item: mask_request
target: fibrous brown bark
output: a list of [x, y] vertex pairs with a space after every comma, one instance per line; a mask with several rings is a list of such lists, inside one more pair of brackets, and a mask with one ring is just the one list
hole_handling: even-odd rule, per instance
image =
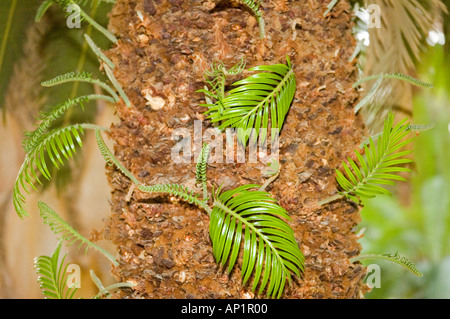
[[[287, 55], [294, 65], [297, 82], [296, 95], [280, 136], [281, 175], [267, 189], [291, 215], [290, 225], [306, 258], [305, 271], [285, 292], [284, 298], [359, 298], [363, 289], [364, 268], [359, 264], [352, 264], [348, 259], [359, 254], [361, 248], [354, 230], [360, 220], [359, 209], [343, 200], [321, 207], [316, 202], [338, 191], [333, 172], [359, 143], [364, 131], [362, 120], [354, 115], [353, 108], [359, 94], [351, 87], [357, 76], [356, 63], [347, 61], [354, 51], [350, 4], [341, 0], [328, 17], [323, 17], [328, 1], [265, 1], [263, 5], [267, 36], [261, 41], [255, 17], [245, 8], [228, 1], [219, 2], [191, 0], [118, 0], [111, 13], [110, 27], [120, 38], [119, 44], [108, 52], [116, 66], [115, 73], [132, 102], [132, 106], [116, 105], [120, 123], [112, 125], [111, 136], [116, 143], [115, 152], [118, 158], [141, 181], [147, 184], [178, 183], [195, 187], [195, 163], [177, 164], [171, 160], [171, 148], [176, 144], [171, 135], [175, 128], [186, 128], [193, 134], [195, 120], [203, 120], [203, 130], [212, 124], [204, 118], [203, 95], [194, 91], [204, 87], [203, 71], [214, 61], [220, 60], [230, 67], [244, 57], [248, 67], [264, 64], [285, 63]], [[222, 272], [213, 259], [208, 230], [209, 222], [207, 214], [195, 207], [166, 196], [150, 196], [137, 191], [129, 192], [132, 183], [117, 170], [109, 168], [107, 172], [112, 189], [112, 213], [105, 229], [105, 237], [117, 244], [120, 265], [112, 270], [121, 282], [131, 280], [137, 284], [133, 290], [123, 291], [120, 296], [126, 298], [246, 298], [252, 296], [247, 287], [241, 287], [239, 267], [229, 276]], [[223, 164], [214, 163], [207, 169], [210, 182], [226, 189], [249, 183], [263, 184], [264, 179], [261, 173], [263, 163]]]

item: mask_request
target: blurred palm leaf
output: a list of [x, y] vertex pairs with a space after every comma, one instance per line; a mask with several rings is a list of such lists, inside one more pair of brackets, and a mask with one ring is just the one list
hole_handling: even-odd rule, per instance
[[415, 262], [424, 274], [421, 279], [410, 276], [406, 277], [394, 267], [383, 268], [383, 283], [380, 289], [375, 289], [366, 297], [373, 298], [450, 298], [450, 291], [448, 281], [448, 274], [450, 270], [450, 199], [450, 167], [447, 162], [450, 155], [450, 138], [449, 129], [450, 115], [448, 111], [450, 100], [449, 90], [450, 76], [448, 59], [443, 46], [435, 45], [419, 70], [420, 78], [427, 80], [433, 79], [434, 89], [418, 92], [414, 99], [414, 121], [425, 123], [434, 123], [434, 127], [419, 134], [414, 143], [414, 158], [415, 168], [412, 174], [412, 186], [408, 187], [394, 188], [394, 197], [383, 197], [366, 200], [362, 211], [363, 221], [360, 227], [366, 228], [365, 234], [361, 241], [365, 254], [380, 251], [399, 251]]
[[[18, 57], [21, 57], [24, 49], [24, 43], [17, 39], [24, 39], [26, 32], [33, 20], [34, 15], [39, 3], [38, 1], [29, 1], [26, 6], [22, 5], [21, 1], [17, 0], [2, 0], [0, 6], [0, 90], [0, 109], [4, 111], [4, 102], [6, 90], [14, 69], [14, 63]], [[34, 54], [37, 52], [30, 52], [30, 54]]]
[[[366, 51], [363, 69], [365, 77], [375, 74], [398, 72], [397, 73], [414, 75], [416, 63], [420, 61], [422, 53], [426, 50], [426, 40], [430, 31], [436, 28], [436, 23], [442, 20], [443, 14], [447, 12], [446, 6], [439, 0], [364, 0], [366, 5], [374, 4], [380, 6], [381, 20], [381, 28], [369, 28], [370, 43]], [[365, 120], [371, 130], [376, 131], [381, 127], [381, 121], [393, 107], [398, 108], [410, 115], [411, 111], [411, 88], [409, 84], [403, 82], [387, 81], [378, 89], [378, 94], [372, 100], [364, 112]], [[372, 86], [373, 82], [364, 87], [367, 92]]]

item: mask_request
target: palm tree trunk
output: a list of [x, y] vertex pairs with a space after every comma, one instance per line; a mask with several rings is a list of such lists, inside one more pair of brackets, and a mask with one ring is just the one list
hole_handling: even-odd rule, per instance
[[[186, 128], [193, 137], [195, 120], [202, 120], [202, 130], [212, 126], [204, 117], [203, 95], [195, 91], [204, 87], [203, 71], [216, 59], [231, 67], [244, 57], [248, 67], [264, 64], [284, 63], [289, 55], [295, 69], [297, 88], [295, 98], [280, 136], [280, 176], [266, 188], [291, 215], [291, 225], [306, 259], [305, 273], [285, 291], [284, 298], [359, 298], [365, 290], [363, 282], [366, 270], [359, 264], [352, 264], [348, 259], [359, 254], [361, 248], [354, 230], [360, 221], [359, 208], [341, 200], [322, 207], [317, 206], [317, 202], [335, 193], [337, 188], [333, 172], [361, 141], [365, 128], [360, 117], [354, 115], [353, 108], [359, 96], [352, 86], [358, 75], [355, 62], [347, 62], [356, 45], [352, 34], [351, 7], [347, 1], [340, 1], [327, 17], [322, 16], [329, 1], [263, 1], [266, 36], [262, 41], [259, 37], [258, 23], [251, 12], [231, 1], [169, 0], [118, 0], [112, 11], [109, 28], [120, 37], [119, 44], [107, 53], [116, 65], [115, 74], [133, 103], [129, 109], [121, 103], [116, 106], [120, 121], [112, 125], [111, 136], [115, 143], [115, 154], [134, 175], [147, 184], [178, 183], [195, 187], [195, 162], [178, 164], [171, 159], [171, 151], [176, 142], [171, 135], [177, 128]], [[120, 298], [247, 298], [252, 296], [247, 287], [241, 287], [239, 269], [235, 269], [229, 277], [214, 262], [208, 230], [208, 216], [197, 208], [165, 196], [149, 196], [130, 188], [132, 183], [113, 167], [107, 167], [107, 174], [112, 190], [112, 213], [106, 223], [105, 236], [118, 247], [120, 265], [112, 270], [121, 282], [131, 280], [137, 283], [136, 289], [121, 292]], [[215, 184], [228, 188], [250, 183], [263, 184], [265, 180], [261, 173], [262, 163], [213, 163], [208, 170], [208, 178]]]

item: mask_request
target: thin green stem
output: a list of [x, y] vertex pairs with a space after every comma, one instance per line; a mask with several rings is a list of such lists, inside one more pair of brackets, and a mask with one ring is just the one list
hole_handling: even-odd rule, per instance
[[[0, 74], [1, 74], [3, 63], [4, 58], [6, 50], [7, 43], [9, 36], [14, 15], [17, 3], [17, 0], [13, 0], [9, 11], [6, 25], [0, 49]], [[5, 108], [2, 108], [2, 113], [3, 123], [6, 123], [6, 112]]]
[[81, 124], [77, 124], [84, 129], [95, 130], [107, 131], [108, 132], [110, 131], [109, 128], [101, 126], [94, 124], [87, 123], [83, 123]]
[[[77, 68], [77, 72], [81, 72], [85, 63], [86, 59], [88, 45], [84, 42], [82, 46], [82, 48], [80, 58], [78, 62]], [[72, 89], [71, 96], [72, 98], [76, 96], [79, 86], [79, 82], [74, 82]], [[95, 16], [98, 6], [94, 6], [91, 11], [90, 14], [93, 16]], [[92, 25], [89, 25], [87, 29], [86, 34], [91, 34], [92, 32]]]
[[318, 202], [318, 205], [321, 206], [332, 202], [340, 199], [344, 197], [344, 195], [340, 193], [339, 193], [335, 195], [334, 195], [323, 200]]
[[80, 8], [80, 15], [90, 24], [101, 33], [106, 37], [112, 42], [115, 43], [117, 42], [117, 38], [110, 32], [102, 26], [99, 24], [87, 14]]
[[115, 67], [115, 65], [113, 63], [101, 50], [90, 37], [88, 34], [85, 34], [84, 36], [87, 42], [91, 49], [98, 58], [99, 59], [105, 63], [112, 69], [116, 68]]
[[135, 284], [131, 283], [116, 283], [103, 288], [104, 289], [100, 290], [98, 294], [93, 297], [93, 299], [98, 299], [103, 295], [107, 293], [109, 293], [110, 290], [112, 290], [120, 288], [131, 288], [135, 286]]
[[104, 65], [104, 68], [108, 78], [118, 92], [120, 96], [123, 100], [127, 107], [131, 107], [131, 103], [128, 97], [115, 77], [112, 70], [108, 65]]
[[259, 27], [260, 38], [263, 39], [264, 39], [266, 35], [265, 30], [265, 21], [263, 17], [261, 12], [260, 11], [258, 16], [257, 14], [257, 19]]
[[279, 170], [276, 174], [267, 179], [263, 185], [259, 188], [259, 191], [264, 191], [267, 187], [269, 185], [275, 180], [277, 179], [280, 173]]
[[13, 0], [9, 11], [5, 29], [3, 38], [0, 49], [0, 71], [2, 68], [3, 62], [6, 50], [7, 43], [13, 20], [15, 11], [17, 4], [17, 0]]
[[350, 259], [350, 262], [354, 263], [358, 261], [365, 260], [372, 260], [377, 259], [386, 260], [400, 265], [414, 274], [419, 277], [423, 277], [423, 274], [415, 268], [414, 264], [408, 261], [407, 260], [402, 262], [402, 260], [389, 255], [371, 254], [365, 254]]
[[433, 85], [414, 78], [414, 77], [411, 76], [398, 73], [394, 73], [388, 74], [381, 73], [381, 74], [372, 75], [365, 78], [361, 79], [353, 84], [353, 88], [355, 88], [362, 84], [362, 83], [376, 79], [387, 79], [385, 78], [391, 79], [395, 79], [402, 80], [414, 85], [424, 87], [431, 88], [434, 86]]

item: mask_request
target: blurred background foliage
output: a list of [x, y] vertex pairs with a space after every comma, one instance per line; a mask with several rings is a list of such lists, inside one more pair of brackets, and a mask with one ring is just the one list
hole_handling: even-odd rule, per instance
[[[381, 196], [367, 202], [361, 213], [363, 222], [358, 228], [365, 229], [364, 236], [360, 241], [363, 247], [363, 253], [399, 253], [415, 263], [418, 269], [423, 273], [423, 278], [416, 277], [405, 270], [388, 262], [380, 261], [381, 271], [381, 288], [375, 288], [365, 297], [372, 298], [450, 298], [450, 149], [450, 66], [448, 53], [441, 44], [429, 48], [418, 70], [419, 78], [434, 84], [434, 89], [417, 91], [413, 97], [413, 123], [434, 123], [434, 128], [419, 134], [414, 143], [414, 167], [408, 185], [398, 185], [393, 197]], [[374, 263], [368, 261], [364, 264]]]
[[[450, 298], [450, 67], [450, 20], [445, 8], [450, 8], [450, 0], [363, 0], [351, 2], [363, 8], [370, 4], [380, 4], [383, 18], [383, 26], [381, 30], [366, 28], [364, 19], [358, 18], [355, 34], [359, 40], [368, 40], [359, 57], [361, 76], [383, 72], [399, 72], [411, 75], [435, 85], [433, 89], [413, 89], [408, 85], [390, 82], [386, 83], [365, 113], [371, 133], [377, 133], [378, 126], [374, 119], [384, 119], [376, 112], [394, 109], [399, 118], [409, 116], [414, 124], [434, 124], [434, 128], [420, 133], [414, 143], [414, 161], [413, 173], [407, 175], [409, 182], [400, 184], [392, 190], [394, 196], [381, 196], [366, 202], [361, 214], [362, 222], [357, 229], [365, 235], [360, 239], [364, 254], [398, 253], [412, 261], [423, 274], [420, 279], [403, 268], [386, 261], [363, 261], [367, 265], [375, 262], [381, 266], [381, 287], [367, 294], [366, 298]], [[0, 110], [2, 119], [0, 126], [7, 129], [7, 119], [14, 119], [19, 125], [19, 135], [25, 130], [31, 130], [39, 111], [64, 101], [68, 98], [91, 93], [92, 86], [73, 84], [43, 89], [39, 83], [60, 74], [75, 71], [88, 71], [103, 79], [97, 60], [83, 40], [83, 34], [88, 33], [101, 48], [107, 49], [108, 43], [104, 37], [91, 30], [85, 22], [80, 29], [68, 29], [65, 22], [66, 17], [59, 7], [53, 6], [46, 14], [40, 23], [34, 23], [34, 17], [42, 0], [0, 0]], [[0, 204], [0, 297], [37, 297], [31, 293], [18, 295], [8, 292], [12, 285], [3, 279], [12, 273], [5, 274], [7, 259], [5, 249], [5, 230], [9, 225], [6, 216], [11, 213], [11, 191], [13, 182], [6, 178], [7, 174], [0, 172], [2, 179]], [[88, 1], [84, 9], [102, 25], [107, 26], [111, 4]], [[58, 191], [65, 190], [64, 186], [76, 176], [77, 160], [54, 174]], [[85, 112], [72, 112], [62, 121], [69, 122], [93, 122], [99, 107], [85, 105]], [[77, 226], [77, 211], [70, 213], [68, 221]], [[427, 13], [410, 11], [411, 6], [421, 6]], [[405, 19], [411, 19], [413, 28], [405, 29]], [[413, 37], [412, 32], [418, 39], [412, 43], [404, 40]], [[35, 253], [33, 257], [52, 250], [53, 244], [48, 250]], [[68, 201], [75, 204], [78, 200], [76, 196]], [[32, 265], [25, 265], [20, 269], [28, 269]], [[17, 141], [24, 136], [16, 136]]]
[[[35, 17], [42, 0], [0, 0], [0, 141], [2, 150], [0, 161], [0, 298], [42, 298], [33, 264], [34, 257], [51, 254], [58, 241], [48, 226], [43, 224], [36, 206], [30, 205], [31, 218], [19, 220], [12, 204], [12, 192], [15, 179], [25, 155], [21, 145], [25, 131], [33, 130], [40, 111], [46, 111], [70, 98], [96, 93], [92, 85], [77, 82], [44, 89], [39, 83], [64, 73], [85, 71], [102, 80], [107, 79], [99, 69], [99, 62], [82, 37], [86, 32], [102, 49], [108, 49], [111, 43], [83, 20], [80, 28], [67, 28], [67, 14], [57, 5], [51, 6], [40, 22], [35, 23]], [[88, 236], [90, 232], [103, 227], [102, 217], [108, 216], [109, 208], [109, 192], [103, 169], [104, 161], [97, 150], [94, 135], [83, 135], [83, 152], [77, 152], [75, 158], [57, 170], [51, 165], [53, 180], [50, 184], [43, 179], [45, 191], [38, 198], [48, 197], [46, 201], [57, 207], [60, 214], [81, 233]], [[75, 247], [66, 248], [71, 262], [81, 265], [83, 286], [78, 296], [89, 297], [97, 292], [89, 275], [89, 269], [93, 270], [107, 282], [111, 280], [110, 267], [103, 256], [77, 253]], [[83, 113], [78, 105], [54, 126], [58, 127], [63, 124], [104, 121], [107, 126], [113, 121], [113, 108], [100, 103], [85, 103]], [[108, 17], [112, 4], [97, 0], [87, 0], [81, 7], [102, 26], [108, 26]]]
[[[79, 72], [84, 71], [95, 74], [95, 77], [105, 80], [106, 78], [99, 70], [99, 62], [84, 40], [83, 33], [89, 34], [98, 46], [106, 49], [110, 45], [107, 39], [93, 30], [86, 22], [81, 22], [81, 28], [68, 28], [66, 23], [67, 16], [59, 6], [53, 4], [39, 23], [35, 22], [36, 11], [43, 0], [0, 0], [0, 107], [4, 123], [7, 111], [23, 123], [25, 130], [31, 130], [39, 111], [45, 111], [70, 98], [94, 93], [92, 85], [75, 82], [63, 86], [44, 88], [40, 86], [40, 82], [70, 72]], [[108, 23], [108, 13], [111, 9], [111, 4], [101, 2], [97, 0], [89, 0], [84, 8], [88, 14], [105, 27]], [[85, 105], [84, 112], [69, 111], [67, 116], [60, 121], [66, 124], [79, 122], [92, 122], [96, 113], [95, 102]], [[55, 178], [57, 189], [63, 189], [71, 179], [73, 166], [65, 165], [59, 171], [54, 168], [52, 174]], [[21, 100], [22, 108], [16, 107]], [[21, 91], [16, 90], [18, 86], [22, 87]]]

